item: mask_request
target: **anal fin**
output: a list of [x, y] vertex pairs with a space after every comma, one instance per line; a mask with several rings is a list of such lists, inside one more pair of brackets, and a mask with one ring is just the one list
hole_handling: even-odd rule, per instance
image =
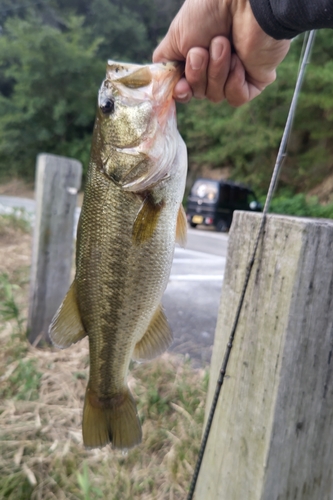
[[151, 360], [164, 352], [171, 344], [173, 340], [173, 335], [161, 305], [157, 309], [148, 328], [148, 329], [140, 341], [136, 345], [131, 359], [138, 361]]
[[187, 220], [185, 211], [182, 204], [181, 204], [179, 208], [177, 217], [176, 236], [176, 241], [180, 246], [184, 248], [186, 246], [187, 240]]
[[63, 301], [53, 318], [49, 330], [49, 335], [52, 342], [55, 346], [62, 349], [68, 347], [72, 344], [77, 342], [85, 337], [86, 333], [83, 327], [77, 302], [76, 291], [76, 284], [74, 280], [67, 293]]

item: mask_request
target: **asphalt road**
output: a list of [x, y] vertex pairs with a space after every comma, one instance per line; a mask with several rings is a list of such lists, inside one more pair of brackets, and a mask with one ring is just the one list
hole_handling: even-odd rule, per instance
[[[163, 304], [169, 321], [174, 333], [174, 342], [171, 348], [174, 352], [188, 355], [196, 366], [205, 365], [210, 361], [214, 337], [217, 315], [226, 259], [228, 235], [207, 229], [194, 229], [188, 228], [188, 241], [186, 249], [176, 247], [174, 259], [169, 282], [163, 298]], [[8, 211], [13, 207], [21, 207], [33, 215], [35, 205], [33, 200], [13, 197], [0, 196], [0, 213]], [[78, 219], [79, 209], [76, 210], [76, 219]]]
[[[192, 250], [188, 248], [184, 249], [176, 248], [172, 269], [168, 285], [163, 298], [163, 304], [174, 334], [174, 342], [170, 350], [189, 356], [197, 367], [209, 363], [212, 351], [217, 315], [226, 259], [224, 255], [214, 255], [204, 252]], [[198, 234], [192, 235], [193, 230], [189, 230], [189, 238], [201, 239], [202, 248], [216, 251], [216, 245], [225, 248], [226, 236], [218, 234], [222, 241], [209, 237], [205, 234]]]

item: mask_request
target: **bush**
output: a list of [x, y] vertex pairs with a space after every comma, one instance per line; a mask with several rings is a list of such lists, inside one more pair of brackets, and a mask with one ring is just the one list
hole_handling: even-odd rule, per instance
[[325, 205], [321, 205], [316, 196], [308, 197], [304, 194], [300, 193], [295, 195], [289, 194], [284, 194], [273, 198], [269, 212], [275, 213], [305, 217], [324, 218], [333, 218], [333, 203]]

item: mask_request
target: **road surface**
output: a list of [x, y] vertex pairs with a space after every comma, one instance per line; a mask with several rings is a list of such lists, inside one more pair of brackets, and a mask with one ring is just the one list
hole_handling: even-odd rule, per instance
[[[175, 352], [187, 355], [193, 360], [194, 365], [198, 366], [207, 364], [210, 360], [212, 349], [218, 309], [226, 259], [228, 235], [206, 229], [188, 229], [188, 241], [186, 249], [176, 247], [169, 283], [163, 298], [163, 304], [166, 310], [166, 314], [174, 333], [174, 342], [171, 349]], [[0, 196], [0, 212], [5, 212], [14, 207], [24, 208], [28, 213], [33, 214], [35, 207], [34, 201], [22, 198]], [[76, 220], [79, 215], [79, 209], [76, 209]]]
[[[188, 248], [184, 249], [176, 248], [169, 282], [163, 298], [163, 304], [165, 308], [167, 317], [174, 333], [174, 342], [171, 350], [187, 355], [193, 360], [195, 365], [204, 365], [209, 363], [212, 351], [217, 315], [226, 259], [225, 257], [192, 250]], [[202, 245], [209, 245], [207, 249], [216, 250], [216, 242], [204, 234], [194, 236], [202, 239]], [[191, 232], [197, 230], [188, 230], [191, 236]]]

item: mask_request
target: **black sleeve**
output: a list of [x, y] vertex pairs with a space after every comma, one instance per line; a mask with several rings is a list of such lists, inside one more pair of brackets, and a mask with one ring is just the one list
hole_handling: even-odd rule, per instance
[[333, 28], [333, 0], [250, 0], [252, 9], [257, 21], [261, 27], [267, 34], [276, 39], [290, 39], [303, 32], [314, 29], [325, 28]]

